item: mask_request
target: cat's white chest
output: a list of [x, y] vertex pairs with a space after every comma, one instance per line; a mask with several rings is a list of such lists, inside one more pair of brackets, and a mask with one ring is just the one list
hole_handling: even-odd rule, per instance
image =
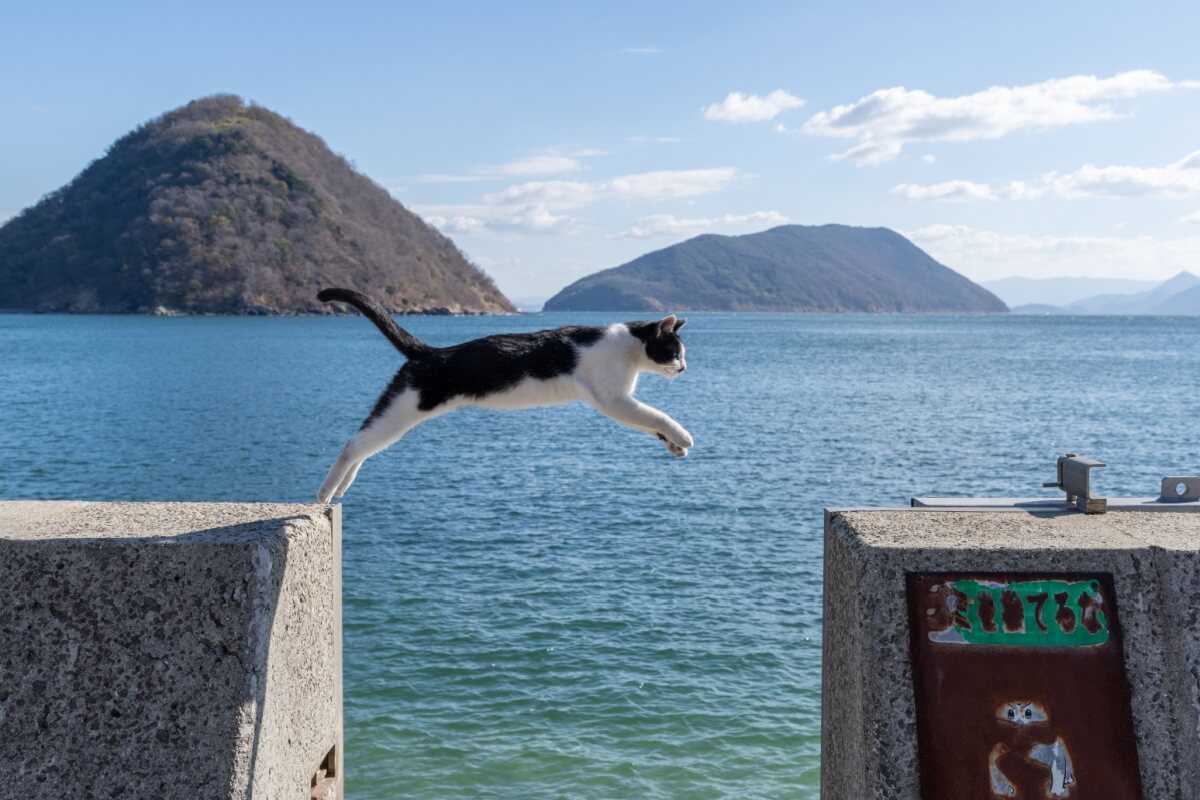
[[582, 394], [578, 382], [571, 376], [565, 375], [546, 380], [527, 377], [512, 388], [472, 401], [470, 405], [497, 410], [512, 410], [540, 406], [562, 404], [572, 402], [581, 398]]

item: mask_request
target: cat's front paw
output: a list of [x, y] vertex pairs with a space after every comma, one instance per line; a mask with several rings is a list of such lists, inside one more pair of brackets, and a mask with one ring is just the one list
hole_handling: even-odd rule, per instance
[[695, 445], [692, 436], [684, 429], [680, 428], [678, 432], [673, 436], [672, 443], [686, 452], [689, 449]]
[[659, 440], [663, 442], [670, 452], [677, 457], [681, 458], [686, 456], [687, 450], [674, 443], [661, 433], [657, 433], [656, 435]]
[[686, 448], [682, 448], [668, 441], [666, 444], [669, 451], [673, 455], [678, 458], [685, 458], [688, 452]]

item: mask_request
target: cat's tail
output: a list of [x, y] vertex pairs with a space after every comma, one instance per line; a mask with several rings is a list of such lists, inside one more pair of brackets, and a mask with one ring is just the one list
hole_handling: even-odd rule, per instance
[[388, 312], [374, 299], [364, 294], [344, 288], [326, 288], [318, 293], [317, 299], [323, 302], [341, 302], [354, 306], [367, 318], [374, 323], [389, 341], [407, 358], [413, 358], [430, 350], [429, 346], [396, 324]]

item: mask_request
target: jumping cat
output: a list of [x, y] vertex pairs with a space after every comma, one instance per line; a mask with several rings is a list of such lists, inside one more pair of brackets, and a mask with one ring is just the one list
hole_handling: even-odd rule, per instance
[[331, 287], [317, 294], [320, 301], [351, 304], [369, 319], [408, 360], [396, 374], [357, 433], [347, 441], [318, 492], [320, 503], [345, 494], [365, 459], [389, 446], [418, 424], [452, 410], [470, 406], [505, 410], [567, 403], [581, 399], [618, 422], [658, 437], [673, 455], [683, 458], [694, 444], [691, 435], [670, 416], [632, 397], [640, 371], [674, 377], [686, 370], [685, 349], [677, 333], [687, 321], [671, 315], [659, 321], [615, 324], [603, 328], [571, 326], [531, 333], [495, 335], [444, 348], [428, 346], [399, 326], [373, 298], [351, 290]]

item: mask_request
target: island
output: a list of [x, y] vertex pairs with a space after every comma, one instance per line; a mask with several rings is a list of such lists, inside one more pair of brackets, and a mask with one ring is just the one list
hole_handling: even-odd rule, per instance
[[900, 234], [886, 228], [866, 228], [831, 224], [817, 226], [787, 225], [744, 236], [702, 235], [575, 281], [545, 303], [546, 311], [643, 311], [688, 310], [799, 312], [1007, 312], [1007, 306], [990, 292], [938, 262]]
[[510, 313], [516, 310], [490, 279], [446, 237], [412, 213], [315, 136], [272, 111], [226, 94], [197, 100], [154, 119], [119, 139], [67, 185], [53, 192], [0, 227], [0, 309], [56, 312], [276, 314], [333, 312], [335, 307], [317, 302], [316, 293], [326, 286], [343, 286], [369, 292], [393, 313]]

